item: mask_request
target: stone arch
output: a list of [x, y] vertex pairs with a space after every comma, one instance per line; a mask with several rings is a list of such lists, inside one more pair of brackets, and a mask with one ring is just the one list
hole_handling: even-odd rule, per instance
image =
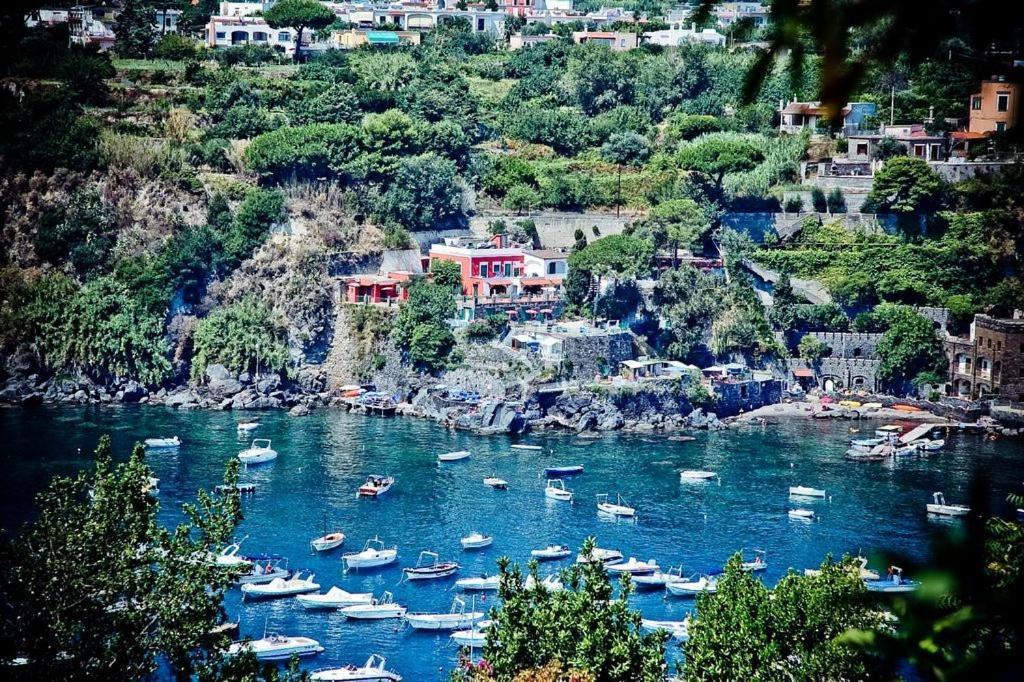
[[821, 383], [823, 390], [827, 392], [836, 390], [842, 387], [842, 381], [838, 376], [828, 375], [822, 377]]
[[869, 382], [868, 377], [861, 375], [854, 375], [851, 380], [851, 387], [855, 389], [863, 389], [869, 387]]
[[970, 380], [960, 378], [962, 379], [956, 379], [953, 383], [953, 389], [954, 395], [961, 397], [969, 397], [971, 394], [972, 384]]

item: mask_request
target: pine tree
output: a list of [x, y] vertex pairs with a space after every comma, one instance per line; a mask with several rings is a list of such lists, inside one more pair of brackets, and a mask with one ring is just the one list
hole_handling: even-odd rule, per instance
[[117, 55], [126, 58], [145, 58], [149, 56], [155, 43], [156, 33], [153, 23], [154, 11], [152, 4], [147, 0], [125, 0], [123, 8], [117, 20], [114, 50]]

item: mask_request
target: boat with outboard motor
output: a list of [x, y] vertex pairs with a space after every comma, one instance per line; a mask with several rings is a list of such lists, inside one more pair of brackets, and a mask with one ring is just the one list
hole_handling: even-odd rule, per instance
[[565, 558], [572, 554], [572, 550], [567, 545], [561, 545], [553, 544], [541, 549], [535, 549], [530, 552], [532, 558], [542, 561], [557, 560]]
[[310, 610], [321, 609], [336, 609], [359, 604], [370, 604], [373, 599], [372, 593], [350, 593], [337, 586], [333, 586], [325, 593], [298, 594], [295, 598], [303, 607]]
[[358, 488], [357, 497], [379, 497], [389, 491], [395, 482], [395, 478], [392, 476], [377, 474], [371, 474], [363, 485]]
[[491, 545], [493, 542], [493, 536], [474, 531], [468, 535], [460, 539], [460, 543], [463, 549], [477, 549], [484, 548]]
[[683, 575], [681, 566], [671, 568], [664, 572], [659, 569], [652, 573], [632, 576], [632, 582], [636, 585], [638, 589], [651, 588], [662, 588], [669, 583], [685, 581], [689, 579]]
[[546, 481], [545, 490], [545, 497], [552, 500], [561, 501], [566, 501], [571, 502], [573, 498], [573, 493], [565, 487], [564, 481], [557, 479]]
[[397, 546], [386, 547], [377, 535], [366, 541], [361, 551], [342, 555], [344, 570], [357, 570], [363, 568], [373, 568], [389, 564], [397, 560]]
[[269, 599], [278, 598], [318, 591], [320, 586], [315, 580], [315, 574], [309, 573], [304, 578], [301, 572], [297, 572], [288, 578], [277, 578], [265, 583], [251, 583], [242, 584], [240, 589], [244, 599]]
[[634, 557], [630, 557], [628, 560], [621, 562], [616, 562], [606, 566], [606, 570], [611, 573], [629, 573], [632, 575], [654, 574], [659, 568], [657, 561], [650, 559], [646, 562], [638, 560]]
[[701, 593], [707, 593], [712, 594], [717, 591], [717, 576], [721, 571], [711, 574], [695, 575], [684, 581], [671, 582], [665, 585], [667, 593], [674, 596], [691, 597]]
[[149, 438], [144, 440], [145, 446], [150, 449], [171, 449], [180, 447], [181, 443], [179, 436], [174, 436], [169, 438]]

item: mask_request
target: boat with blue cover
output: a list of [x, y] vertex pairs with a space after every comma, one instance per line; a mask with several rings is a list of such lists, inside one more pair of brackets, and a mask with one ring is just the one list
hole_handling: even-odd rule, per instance
[[545, 476], [550, 477], [557, 477], [574, 475], [583, 473], [584, 469], [583, 465], [570, 465], [566, 466], [549, 467], [544, 469]]

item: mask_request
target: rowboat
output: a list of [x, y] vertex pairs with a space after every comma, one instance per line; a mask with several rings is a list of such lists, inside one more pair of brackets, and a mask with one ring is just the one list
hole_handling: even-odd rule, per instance
[[460, 543], [463, 549], [477, 549], [489, 546], [493, 543], [493, 538], [492, 536], [473, 531], [467, 536], [460, 539]]
[[315, 655], [325, 651], [318, 641], [305, 637], [273, 635], [247, 642], [235, 642], [230, 645], [227, 652], [227, 656], [234, 656], [250, 650], [259, 661], [266, 661], [287, 660], [294, 655], [301, 656]]
[[610, 564], [606, 568], [611, 573], [627, 573], [634, 575], [652, 574], [657, 571], [659, 567], [655, 560], [651, 559], [645, 562], [637, 560], [635, 557], [630, 557], [627, 561]]
[[311, 673], [310, 678], [311, 682], [402, 682], [402, 676], [396, 672], [385, 669], [386, 659], [378, 654], [372, 654], [363, 666], [357, 667], [350, 665], [339, 668], [326, 668], [317, 670]]
[[712, 594], [717, 591], [717, 579], [713, 576], [707, 575], [703, 575], [695, 580], [691, 579], [687, 581], [671, 582], [665, 585], [667, 593], [676, 596], [691, 597], [701, 593], [707, 593]]
[[927, 512], [931, 514], [950, 516], [962, 516], [966, 515], [970, 512], [970, 508], [964, 505], [946, 504], [943, 493], [936, 491], [933, 495], [933, 503], [926, 505]]
[[814, 511], [805, 509], [792, 509], [788, 511], [788, 516], [791, 518], [808, 520], [812, 520], [815, 516]]
[[306, 609], [335, 609], [358, 604], [368, 604], [372, 602], [373, 597], [372, 593], [350, 593], [334, 585], [325, 593], [302, 594], [296, 595], [295, 599]]
[[641, 624], [642, 628], [649, 631], [655, 631], [662, 630], [668, 632], [672, 639], [682, 642], [688, 641], [689, 637], [688, 630], [688, 621], [667, 621], [647, 619], [642, 619]]
[[453, 575], [459, 568], [459, 563], [450, 561], [441, 562], [437, 553], [430, 551], [421, 551], [416, 566], [403, 569], [403, 573], [408, 580], [422, 580], [443, 578]]
[[510, 446], [512, 449], [523, 450], [537, 451], [542, 450], [542, 446], [523, 444], [514, 444]]
[[488, 576], [485, 575], [481, 576], [457, 579], [455, 583], [456, 587], [466, 591], [495, 591], [499, 589], [500, 583], [500, 575], [494, 575]]
[[331, 532], [312, 540], [310, 544], [314, 551], [320, 552], [334, 549], [342, 545], [346, 537], [342, 532]]
[[460, 597], [455, 597], [449, 613], [408, 613], [405, 620], [412, 628], [422, 630], [456, 630], [470, 627], [476, 622], [482, 619], [487, 615], [483, 612], [471, 611], [467, 613], [465, 601]]
[[374, 599], [369, 603], [351, 605], [339, 609], [340, 613], [349, 619], [358, 620], [374, 620], [404, 617], [407, 611], [406, 607], [395, 603], [391, 592], [385, 591], [379, 599]]
[[156, 449], [165, 449], [176, 448], [180, 446], [181, 442], [178, 436], [174, 436], [169, 438], [149, 438], [144, 440], [144, 443], [147, 448]]
[[792, 496], [819, 498], [826, 498], [826, 491], [821, 489], [816, 489], [804, 486], [793, 486], [789, 488], [789, 495]]
[[303, 578], [301, 573], [297, 572], [288, 579], [276, 578], [266, 583], [249, 583], [241, 585], [241, 591], [244, 599], [266, 599], [277, 598], [318, 591], [321, 586], [315, 582], [313, 573]]
[[569, 547], [565, 545], [550, 545], [542, 549], [537, 549], [531, 550], [531, 557], [541, 561], [550, 560], [556, 560], [568, 557], [572, 553]]
[[545, 487], [545, 496], [549, 499], [560, 501], [572, 501], [573, 494], [570, 490], [566, 489], [563, 481], [557, 479], [548, 481]]
[[597, 494], [597, 507], [598, 513], [616, 517], [630, 518], [635, 516], [636, 510], [626, 505], [620, 495], [617, 494], [617, 498], [616, 503], [608, 502], [608, 494]]
[[380, 538], [376, 536], [366, 541], [363, 550], [343, 555], [341, 559], [346, 570], [365, 568], [373, 568], [389, 564], [397, 560], [397, 546], [386, 548]]
[[617, 550], [609, 549], [604, 549], [595, 547], [589, 554], [585, 555], [581, 552], [576, 559], [576, 563], [588, 563], [592, 561], [599, 561], [606, 565], [621, 561], [623, 557], [622, 553]]
[[711, 471], [693, 470], [685, 470], [680, 473], [680, 481], [706, 481], [714, 478], [717, 474]]
[[244, 464], [257, 464], [271, 461], [277, 458], [278, 453], [270, 447], [271, 443], [271, 439], [254, 439], [250, 447], [238, 453], [237, 458]]
[[438, 457], [438, 462], [450, 462], [463, 460], [469, 458], [471, 454], [470, 451], [462, 450], [464, 451], [458, 451], [440, 454]]
[[371, 474], [363, 485], [358, 489], [357, 496], [362, 497], [378, 497], [389, 491], [394, 484], [395, 480], [393, 476], [375, 474]]
[[505, 480], [494, 476], [490, 476], [483, 479], [484, 484], [497, 490], [508, 490], [508, 482]]
[[569, 465], [565, 466], [549, 467], [544, 469], [545, 476], [550, 478], [555, 477], [575, 475], [583, 472], [585, 468], [581, 465]]

